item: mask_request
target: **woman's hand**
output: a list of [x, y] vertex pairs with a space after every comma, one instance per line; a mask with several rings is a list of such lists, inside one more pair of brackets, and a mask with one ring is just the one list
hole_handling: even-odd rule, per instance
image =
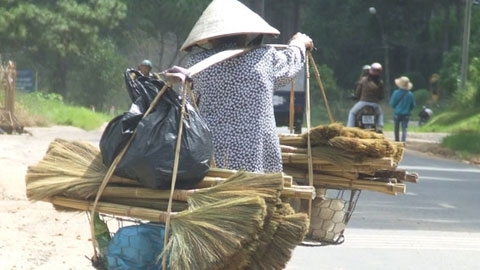
[[302, 42], [307, 50], [310, 50], [314, 48], [313, 40], [307, 35], [299, 32], [298, 31], [295, 35], [294, 34], [290, 40], [291, 41], [295, 40], [298, 41]]

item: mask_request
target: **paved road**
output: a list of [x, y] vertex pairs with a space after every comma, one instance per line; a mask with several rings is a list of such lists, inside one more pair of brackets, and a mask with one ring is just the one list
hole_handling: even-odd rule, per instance
[[352, 218], [345, 232], [345, 242], [337, 246], [311, 247], [300, 246], [295, 249], [293, 256], [286, 269], [437, 269], [480, 269], [480, 264], [477, 259], [480, 252], [480, 215], [477, 207], [480, 203], [480, 168], [455, 161], [423, 156], [419, 152], [407, 151], [399, 167], [420, 173], [419, 184], [407, 184], [407, 193], [395, 197], [369, 192], [362, 193]]

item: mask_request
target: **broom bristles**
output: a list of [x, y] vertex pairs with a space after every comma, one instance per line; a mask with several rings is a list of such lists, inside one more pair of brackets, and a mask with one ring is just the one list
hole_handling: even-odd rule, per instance
[[57, 195], [78, 193], [80, 197], [87, 197], [97, 193], [99, 183], [99, 179], [103, 179], [107, 171], [107, 167], [103, 164], [99, 150], [89, 143], [83, 142], [74, 142], [61, 139], [56, 139], [50, 144], [45, 156], [37, 165], [29, 167], [25, 178], [26, 184], [26, 191], [27, 197], [31, 200], [42, 200]]
[[211, 203], [222, 199], [240, 196], [258, 196], [264, 199], [268, 202], [278, 200], [281, 191], [283, 187], [283, 176], [281, 173], [269, 174], [261, 174], [249, 173], [242, 171], [240, 171], [235, 174], [216, 186], [206, 189], [199, 189], [188, 198], [188, 202], [191, 207], [195, 207]]
[[307, 213], [296, 213], [291, 215], [281, 216], [283, 215], [272, 217], [273, 222], [277, 223], [276, 230], [271, 242], [257, 254], [256, 253], [252, 259], [252, 269], [284, 269], [287, 263], [290, 259], [294, 248], [302, 242], [309, 229], [309, 219]]
[[[191, 210], [178, 213], [171, 221], [171, 227], [172, 235], [168, 244], [164, 251], [169, 254], [169, 266], [171, 270], [180, 269], [208, 269], [220, 262], [236, 253], [245, 243], [254, 239], [262, 228], [264, 219], [266, 214], [266, 205], [264, 200], [258, 197], [244, 197], [221, 201]], [[163, 254], [157, 258], [162, 258]]]

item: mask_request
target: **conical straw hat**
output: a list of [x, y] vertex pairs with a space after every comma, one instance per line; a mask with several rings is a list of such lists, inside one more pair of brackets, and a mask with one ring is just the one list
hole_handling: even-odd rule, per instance
[[213, 0], [204, 11], [194, 26], [189, 35], [180, 49], [182, 51], [189, 50], [191, 46], [198, 44], [202, 44], [213, 38], [243, 34], [271, 34], [275, 36], [281, 34], [278, 30], [268, 24], [264, 19], [237, 0]]

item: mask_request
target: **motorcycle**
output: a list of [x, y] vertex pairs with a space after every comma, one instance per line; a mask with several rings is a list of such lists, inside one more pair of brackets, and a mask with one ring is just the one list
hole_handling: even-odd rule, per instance
[[373, 106], [365, 105], [367, 106], [362, 107], [357, 113], [355, 119], [355, 126], [360, 128], [363, 129], [376, 131], [377, 115]]
[[[377, 121], [378, 115], [374, 107], [369, 105], [365, 105], [356, 113], [355, 120], [355, 127], [361, 128], [362, 129], [376, 131], [377, 129]], [[353, 95], [352, 95], [348, 98], [354, 101], [358, 101], [358, 99]]]

